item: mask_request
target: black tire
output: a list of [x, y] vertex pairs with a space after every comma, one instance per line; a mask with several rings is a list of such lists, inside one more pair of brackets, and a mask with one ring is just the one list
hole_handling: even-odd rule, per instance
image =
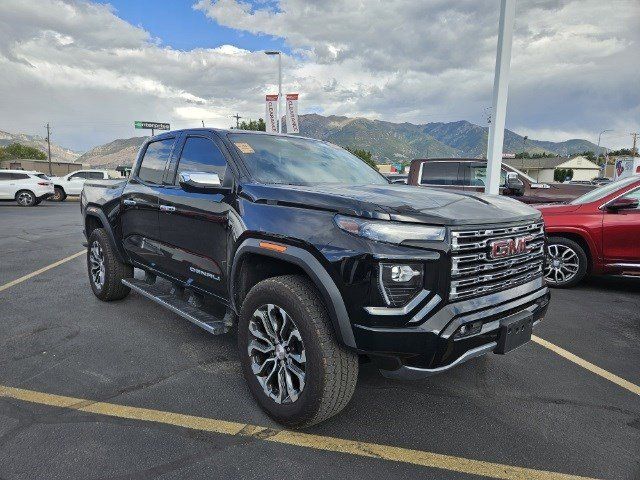
[[[562, 237], [549, 237], [547, 240], [547, 252], [545, 268], [545, 275], [547, 282], [550, 287], [561, 288], [569, 288], [575, 286], [584, 278], [588, 271], [589, 260], [586, 253], [582, 246], [573, 240]], [[560, 263], [553, 263], [557, 259]]]
[[[96, 297], [103, 301], [110, 301], [119, 300], [127, 296], [130, 292], [130, 288], [122, 284], [122, 279], [133, 277], [133, 266], [119, 261], [109, 241], [106, 231], [102, 228], [96, 228], [91, 233], [89, 237], [87, 253], [87, 265], [89, 280], [92, 290]], [[93, 277], [92, 270], [92, 249], [98, 246], [102, 256], [104, 268], [102, 284]]]
[[31, 207], [36, 205], [37, 198], [34, 193], [29, 190], [21, 190], [16, 193], [15, 199], [18, 205], [22, 207]]
[[[290, 428], [298, 428], [307, 427], [325, 420], [340, 412], [349, 402], [355, 389], [358, 373], [358, 356], [341, 345], [337, 341], [323, 301], [312, 283], [305, 277], [297, 275], [287, 275], [267, 279], [254, 286], [247, 295], [242, 305], [238, 326], [238, 346], [240, 359], [244, 376], [253, 395], [264, 411], [276, 421]], [[256, 311], [265, 304], [274, 304], [284, 309], [293, 321], [302, 338], [306, 357], [304, 387], [295, 401], [287, 403], [278, 403], [267, 395], [252, 370], [252, 359], [248, 352], [250, 334], [249, 323]]]
[[54, 195], [49, 199], [52, 201], [61, 202], [65, 201], [65, 200], [67, 196], [63, 188], [61, 187], [56, 186], [55, 188], [54, 186]]
[[34, 205], [40, 205], [40, 204], [42, 201], [42, 199], [38, 199], [36, 200]]

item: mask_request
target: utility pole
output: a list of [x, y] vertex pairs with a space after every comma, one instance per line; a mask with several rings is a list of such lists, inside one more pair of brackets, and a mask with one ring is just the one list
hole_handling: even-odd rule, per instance
[[524, 154], [526, 150], [526, 142], [528, 138], [528, 137], [526, 134], [523, 138], [523, 145], [522, 149], [523, 157], [524, 159]]
[[46, 124], [47, 134], [48, 154], [48, 159], [49, 175], [52, 175], [51, 151], [50, 136], [50, 124], [48, 123]]
[[492, 114], [492, 122], [489, 132], [488, 140], [487, 171], [485, 193], [497, 195], [499, 191], [500, 176], [506, 114], [511, 55], [515, 14], [515, 0], [501, 0], [498, 37], [493, 91]]
[[231, 118], [235, 118], [236, 120], [236, 129], [239, 129], [239, 119], [244, 118], [238, 115], [240, 114], [236, 113], [236, 115], [232, 115]]
[[632, 136], [633, 140], [632, 153], [632, 157], [635, 157], [638, 153], [637, 146], [637, 139], [638, 133], [635, 132], [630, 134]]

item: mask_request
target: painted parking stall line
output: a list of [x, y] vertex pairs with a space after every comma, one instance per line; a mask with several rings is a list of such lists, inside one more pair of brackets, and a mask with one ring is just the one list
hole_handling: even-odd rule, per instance
[[508, 480], [589, 480], [587, 477], [489, 462], [393, 446], [285, 430], [276, 430], [254, 425], [217, 419], [89, 400], [52, 394], [0, 385], [0, 397], [38, 404], [130, 420], [158, 423], [177, 427], [228, 435], [250, 436], [259, 440], [298, 447], [395, 462], [468, 474]]
[[12, 287], [47, 271], [61, 265], [78, 257], [86, 253], [86, 250], [81, 250], [83, 251], [78, 252], [53, 263], [21, 277], [5, 284], [0, 287], [0, 292]]
[[640, 395], [640, 386], [599, 367], [596, 365], [542, 338], [532, 335], [532, 341], [544, 347], [583, 368], [619, 386], [637, 395]]

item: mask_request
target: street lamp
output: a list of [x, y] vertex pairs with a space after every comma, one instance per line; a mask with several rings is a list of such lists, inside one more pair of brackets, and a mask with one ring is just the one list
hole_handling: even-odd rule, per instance
[[277, 117], [278, 133], [282, 133], [281, 116], [281, 108], [282, 86], [282, 67], [281, 58], [282, 56], [280, 51], [265, 51], [266, 55], [278, 55], [278, 90], [277, 113]]
[[600, 154], [600, 147], [601, 137], [603, 133], [610, 132], [614, 131], [610, 129], [605, 129], [599, 133], [597, 147], [598, 145], [598, 149], [597, 156], [601, 155]]

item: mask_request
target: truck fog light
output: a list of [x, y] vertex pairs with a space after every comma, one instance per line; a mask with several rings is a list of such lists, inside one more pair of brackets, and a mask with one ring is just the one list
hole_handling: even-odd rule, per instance
[[423, 287], [424, 279], [424, 269], [422, 263], [399, 264], [381, 263], [379, 267], [379, 285], [381, 293], [387, 305], [394, 307], [402, 306], [409, 302]]
[[453, 336], [455, 338], [461, 338], [466, 337], [480, 333], [482, 329], [482, 323], [481, 319], [476, 321], [472, 322], [461, 325], [456, 331]]

